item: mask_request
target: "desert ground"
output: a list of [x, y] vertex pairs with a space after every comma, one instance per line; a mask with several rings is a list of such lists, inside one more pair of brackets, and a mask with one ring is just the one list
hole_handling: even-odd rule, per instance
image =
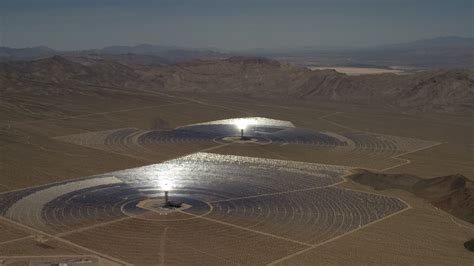
[[[122, 97], [94, 97], [36, 96], [43, 104], [37, 108], [26, 98], [23, 110], [2, 109], [0, 129], [0, 193], [4, 194], [54, 183], [58, 184], [79, 178], [161, 163], [199, 152], [229, 156], [233, 155], [362, 168], [387, 173], [406, 173], [428, 178], [459, 173], [472, 180], [474, 176], [473, 124], [471, 115], [412, 113], [401, 113], [386, 106], [354, 104], [312, 100], [269, 100], [200, 94], [190, 97], [185, 94], [144, 92]], [[32, 260], [82, 258], [103, 264], [187, 264], [191, 263], [220, 264], [280, 264], [284, 265], [307, 264], [417, 264], [472, 265], [474, 255], [463, 247], [463, 243], [474, 237], [474, 225], [455, 217], [408, 192], [394, 189], [378, 191], [343, 178], [335, 187], [345, 191], [400, 200], [406, 207], [337, 234], [291, 237], [291, 231], [280, 236], [278, 220], [283, 225], [288, 220], [275, 218], [264, 223], [256, 221], [227, 219], [223, 207], [216, 203], [213, 211], [204, 219], [195, 219], [173, 222], [133, 217], [116, 218], [49, 231], [24, 222], [20, 222], [0, 216], [0, 261], [14, 265], [26, 265]], [[178, 142], [160, 143], [147, 150], [130, 148], [119, 140], [93, 145], [79, 145], [63, 139], [68, 136], [127, 128], [136, 128], [142, 130], [169, 130], [186, 125], [222, 119], [255, 116], [290, 121], [297, 127], [340, 134], [368, 132], [417, 139], [431, 143], [418, 150], [382, 155], [366, 151], [356, 154], [310, 145], [256, 145], [236, 143], [224, 144], [209, 142]], [[55, 108], [42, 110], [48, 103]]]

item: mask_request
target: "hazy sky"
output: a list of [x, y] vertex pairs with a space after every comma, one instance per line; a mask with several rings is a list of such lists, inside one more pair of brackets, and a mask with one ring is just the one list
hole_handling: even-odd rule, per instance
[[130, 0], [0, 0], [0, 46], [21, 47], [43, 45], [58, 49], [76, 49], [99, 48], [111, 45], [131, 45], [144, 43], [193, 47], [212, 47], [225, 49], [274, 48], [293, 48], [307, 46], [365, 46], [409, 41], [424, 38], [449, 35], [472, 36], [474, 11], [471, 0], [316, 0], [312, 1], [292, 0], [256, 0], [252, 1], [240, 0], [203, 0], [199, 1], [185, 0], [164, 0], [160, 1]]

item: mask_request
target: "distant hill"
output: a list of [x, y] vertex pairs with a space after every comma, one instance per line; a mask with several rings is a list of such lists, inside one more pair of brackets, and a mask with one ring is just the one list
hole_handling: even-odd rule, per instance
[[33, 60], [45, 58], [58, 55], [77, 61], [86, 62], [84, 61], [109, 60], [115, 60], [122, 63], [129, 64], [162, 65], [197, 59], [220, 58], [225, 56], [224, 54], [213, 50], [196, 49], [144, 44], [133, 46], [112, 46], [99, 49], [72, 51], [57, 51], [43, 46], [23, 48], [16, 48], [0, 47], [0, 62], [10, 61]]
[[361, 170], [347, 178], [363, 185], [369, 186], [377, 190], [396, 189], [406, 190], [417, 196], [425, 199], [435, 206], [453, 215], [474, 224], [474, 182], [459, 174], [447, 176], [437, 177], [429, 179], [422, 179], [412, 175], [396, 174], [388, 174], [376, 173], [365, 170]]
[[193, 49], [169, 46], [154, 45], [146, 44], [142, 44], [134, 46], [111, 46], [100, 49], [92, 50], [81, 51], [81, 54], [88, 54], [92, 53], [100, 56], [105, 55], [114, 55], [118, 57], [118, 55], [143, 55], [155, 56], [160, 57], [169, 62], [178, 62], [196, 59], [221, 58], [225, 54], [215, 51], [211, 50], [199, 49]]
[[340, 48], [310, 47], [299, 49], [293, 49], [285, 51], [268, 52], [262, 51], [257, 52], [249, 50], [248, 54], [257, 55], [263, 55], [292, 62], [303, 64], [311, 63], [316, 66], [355, 66], [390, 67], [394, 66], [399, 67], [422, 68], [474, 68], [474, 38], [450, 36], [448, 37], [440, 37], [429, 39], [424, 39], [411, 42], [361, 48]]
[[0, 47], [0, 61], [19, 60], [30, 60], [37, 59], [52, 56], [59, 53], [54, 50], [44, 46], [38, 46], [36, 47], [20, 48], [16, 48]]
[[317, 66], [390, 67], [394, 66], [406, 68], [436, 69], [443, 68], [474, 68], [474, 38], [448, 36], [428, 39], [423, 39], [411, 42], [363, 48], [325, 47], [310, 47], [287, 49], [255, 49], [244, 51], [221, 52], [216, 49], [198, 49], [146, 44], [131, 46], [111, 46], [99, 49], [95, 49], [75, 51], [57, 51], [43, 46], [17, 49], [4, 47], [0, 47], [0, 61], [30, 60], [39, 59], [55, 55], [59, 55], [79, 61], [108, 60], [115, 60], [125, 64], [163, 65], [198, 59], [213, 59], [234, 56], [247, 56], [268, 57], [283, 61], [306, 65], [310, 63]]
[[387, 49], [426, 49], [438, 47], [473, 47], [474, 43], [474, 38], [467, 37], [451, 36], [442, 36], [444, 37], [428, 38], [422, 39], [410, 42], [378, 46], [372, 48]]
[[447, 68], [474, 67], [474, 39], [472, 38], [449, 36], [451, 37], [440, 37], [429, 39], [424, 39], [412, 42], [380, 46], [356, 50], [349, 54], [354, 58], [352, 60], [369, 64], [373, 64], [387, 66], [408, 66], [426, 68]]
[[[74, 58], [54, 57], [33, 61], [7, 62], [0, 65], [0, 94], [24, 92], [33, 93], [65, 93], [66, 88], [73, 88], [66, 93], [79, 93], [83, 90], [90, 91], [87, 86], [94, 85], [116, 88], [122, 90], [150, 90], [168, 92], [219, 93], [252, 97], [298, 99], [325, 99], [333, 101], [351, 102], [367, 104], [377, 103], [389, 105], [406, 111], [427, 112], [474, 112], [474, 70], [470, 69], [442, 70], [428, 71], [407, 75], [384, 74], [374, 75], [348, 76], [332, 70], [315, 71], [270, 59], [255, 57], [231, 57], [227, 59], [202, 59], [167, 65], [137, 65], [120, 63], [116, 60]], [[36, 89], [39, 82], [43, 84], [47, 83], [49, 87], [41, 90]]]

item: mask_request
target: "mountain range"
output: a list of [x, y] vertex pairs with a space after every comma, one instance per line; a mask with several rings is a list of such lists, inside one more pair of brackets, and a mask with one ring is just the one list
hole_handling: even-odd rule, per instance
[[0, 61], [31, 60], [44, 58], [58, 55], [78, 61], [101, 59], [115, 60], [127, 64], [162, 65], [167, 65], [195, 59], [207, 59], [224, 58], [232, 56], [262, 56], [304, 65], [327, 66], [363, 66], [423, 68], [459, 68], [474, 67], [474, 39], [466, 37], [447, 36], [428, 39], [424, 39], [411, 42], [362, 48], [332, 47], [307, 47], [292, 49], [256, 49], [241, 51], [220, 51], [216, 49], [196, 49], [168, 46], [144, 44], [132, 46], [111, 46], [99, 49], [95, 49], [75, 51], [58, 51], [42, 46], [27, 48], [16, 48], [0, 47]]
[[0, 96], [25, 95], [55, 95], [100, 94], [100, 89], [127, 91], [135, 91], [139, 90], [162, 93], [167, 92], [173, 93], [180, 92], [192, 93], [221, 94], [269, 99], [274, 98], [310, 100], [314, 99], [371, 104], [382, 104], [404, 110], [420, 112], [474, 112], [474, 69], [432, 70], [406, 75], [387, 74], [350, 76], [331, 70], [311, 70], [307, 68], [271, 59], [252, 57], [232, 57], [224, 59], [200, 59], [169, 65], [130, 65], [111, 60], [96, 60], [81, 63], [59, 56], [49, 58], [32, 61], [5, 62], [0, 64]]

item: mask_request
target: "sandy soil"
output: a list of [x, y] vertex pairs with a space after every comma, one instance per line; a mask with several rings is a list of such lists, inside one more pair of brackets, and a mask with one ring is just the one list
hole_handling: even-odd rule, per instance
[[[474, 234], [474, 227], [470, 224], [459, 220], [421, 200], [409, 193], [397, 190], [392, 190], [384, 194], [398, 197], [410, 204], [412, 208], [400, 214], [381, 221], [347, 236], [287, 258], [278, 262], [277, 265], [293, 265], [310, 264], [315, 261], [324, 264], [346, 264], [350, 261], [351, 265], [384, 264], [465, 265], [471, 265], [473, 257], [472, 253], [462, 248], [462, 243]], [[344, 184], [343, 187], [377, 193], [381, 193], [350, 182]]]
[[[45, 113], [34, 118], [10, 116], [0, 110], [0, 117], [8, 118], [0, 122], [0, 192], [150, 164], [194, 152], [209, 147], [196, 145], [164, 145], [155, 151], [155, 155], [143, 154], [124, 154], [71, 144], [55, 139], [60, 136], [125, 127], [135, 127], [143, 129], [168, 129], [187, 124], [234, 117], [259, 116], [292, 121], [296, 126], [335, 132], [364, 131], [418, 138], [443, 143], [438, 146], [393, 158], [378, 159], [370, 156], [351, 157], [337, 152], [328, 152], [323, 149], [292, 146], [226, 146], [211, 152], [335, 164], [348, 164], [355, 161], [363, 167], [381, 169], [393, 167], [388, 172], [404, 172], [426, 177], [460, 173], [470, 178], [474, 177], [473, 158], [472, 117], [466, 116], [423, 114], [402, 114], [386, 108], [349, 104], [338, 104], [325, 102], [273, 101], [264, 102], [260, 100], [207, 97], [188, 99], [155, 95], [133, 101], [108, 99], [107, 104], [100, 100], [88, 99], [68, 99], [69, 113], [58, 116]], [[292, 256], [306, 247], [292, 246], [236, 230], [235, 234], [221, 235], [220, 227], [204, 222], [200, 224], [181, 224], [168, 227], [149, 221], [133, 219], [64, 236], [68, 240], [93, 250], [139, 263], [162, 261], [169, 263], [216, 263], [242, 262], [242, 256], [249, 256], [247, 263], [262, 264], [293, 256], [281, 261], [288, 264], [312, 264], [316, 261], [325, 264], [445, 264], [468, 265], [472, 263], [472, 253], [467, 253], [462, 244], [474, 235], [472, 226], [456, 219], [407, 193], [396, 191], [383, 192], [401, 198], [411, 205], [412, 209], [327, 243]], [[0, 255], [77, 254], [76, 248], [52, 242], [53, 249], [41, 247], [32, 239], [20, 239], [29, 235], [11, 225], [0, 223], [0, 241], [19, 240], [5, 245], [0, 243]], [[147, 249], [138, 249], [132, 240], [138, 235], [145, 235]], [[176, 232], [175, 238], [163, 237], [169, 230]], [[402, 159], [406, 163], [396, 167]], [[81, 255], [88, 252], [80, 249]]]

